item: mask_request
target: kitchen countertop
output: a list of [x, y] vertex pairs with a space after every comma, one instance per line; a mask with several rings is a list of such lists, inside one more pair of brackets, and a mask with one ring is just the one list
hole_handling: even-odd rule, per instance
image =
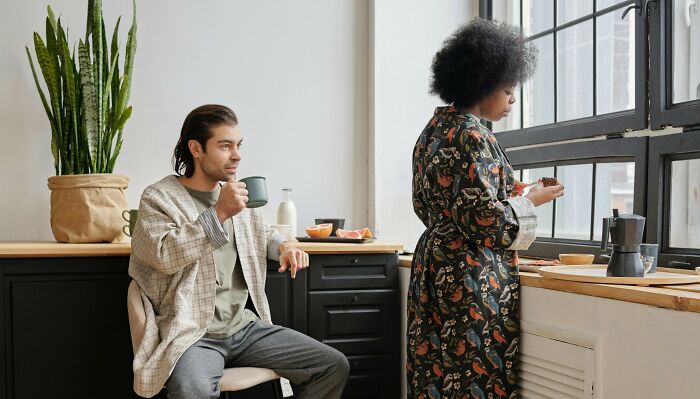
[[[591, 296], [600, 297], [654, 306], [682, 311], [687, 311], [700, 313], [700, 284], [689, 284], [641, 287], [643, 286], [585, 283], [544, 278], [537, 273], [525, 272], [520, 272], [520, 280], [522, 286], [555, 290]], [[400, 255], [399, 266], [410, 269], [412, 260], [412, 255]], [[694, 274], [694, 271], [663, 268], [659, 268], [660, 271]]]
[[[0, 242], [0, 258], [25, 258], [48, 257], [95, 257], [118, 256], [129, 256], [131, 252], [130, 243], [117, 243], [71, 244], [52, 242]], [[318, 254], [331, 253], [336, 254], [359, 253], [391, 253], [400, 252], [404, 249], [402, 244], [378, 242], [360, 244], [344, 243], [294, 243], [295, 246], [310, 254]]]

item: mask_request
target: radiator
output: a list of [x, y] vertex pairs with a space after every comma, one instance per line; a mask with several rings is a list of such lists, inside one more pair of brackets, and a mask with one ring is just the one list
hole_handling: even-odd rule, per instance
[[595, 379], [595, 341], [590, 337], [552, 327], [534, 324], [523, 321], [521, 327], [519, 367], [519, 397], [525, 399], [560, 398], [564, 399], [583, 398], [589, 399], [596, 398]]

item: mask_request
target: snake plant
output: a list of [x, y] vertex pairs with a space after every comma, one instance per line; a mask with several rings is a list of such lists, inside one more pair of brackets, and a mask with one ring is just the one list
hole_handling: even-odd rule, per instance
[[133, 1], [133, 19], [127, 38], [122, 75], [118, 64], [119, 56], [118, 33], [121, 17], [117, 20], [108, 49], [101, 0], [88, 0], [87, 26], [85, 40], [79, 40], [77, 47], [77, 58], [75, 47], [70, 53], [68, 41], [68, 32], [57, 19], [49, 6], [46, 21], [46, 35], [45, 40], [35, 31], [33, 37], [36, 58], [48, 93], [48, 98], [39, 81], [35, 65], [28, 46], [26, 50], [36, 86], [51, 127], [51, 147], [56, 175], [99, 173], [112, 173], [116, 159], [121, 151], [123, 129], [132, 112], [132, 107], [127, 105], [131, 88], [133, 64], [136, 47], [136, 7]]

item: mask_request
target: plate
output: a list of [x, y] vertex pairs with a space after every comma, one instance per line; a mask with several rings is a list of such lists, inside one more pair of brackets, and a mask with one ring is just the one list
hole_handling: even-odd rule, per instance
[[375, 241], [377, 237], [367, 238], [361, 238], [357, 239], [349, 238], [343, 238], [331, 236], [322, 238], [318, 237], [317, 238], [305, 236], [306, 237], [296, 237], [297, 241], [302, 242], [315, 242], [338, 243], [369, 243]]

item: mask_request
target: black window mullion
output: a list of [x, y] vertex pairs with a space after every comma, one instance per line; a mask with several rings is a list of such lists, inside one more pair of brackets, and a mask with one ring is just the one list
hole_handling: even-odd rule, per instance
[[[552, 207], [552, 229], [551, 238], [555, 238], [556, 215], [556, 203], [557, 199], [555, 198], [552, 202], [553, 206]], [[557, 179], [558, 173], [558, 168], [555, 164], [554, 169], [554, 178]]]
[[[592, 19], [592, 52], [593, 50], [592, 59], [593, 78], [592, 81], [592, 115], [595, 116], [597, 115], [597, 21], [598, 17], [594, 16]], [[595, 13], [596, 7], [596, 0], [593, 0], [593, 9]]]
[[[524, 128], [524, 112], [525, 114], [524, 101], [521, 100], [524, 99], [524, 94], [525, 88], [524, 84], [520, 84], [521, 89], [520, 96], [521, 96], [520, 107], [521, 112], [520, 113], [520, 129]], [[523, 7], [523, 0], [519, 0], [520, 5], [519, 12], [520, 28], [521, 32], [524, 32]]]
[[591, 213], [590, 220], [591, 218], [590, 229], [590, 241], [593, 241], [594, 233], [595, 209], [596, 188], [597, 172], [597, 167], [598, 163], [594, 162], [593, 165], [592, 177], [591, 200]]
[[554, 4], [553, 9], [553, 24], [554, 30], [552, 34], [553, 36], [553, 68], [554, 72], [553, 76], [554, 82], [554, 92], [553, 96], [554, 100], [553, 103], [554, 109], [553, 120], [556, 124], [558, 120], [558, 96], [557, 92], [558, 88], [557, 79], [558, 72], [558, 68], [557, 33], [557, 27], [556, 23], [557, 11], [557, 4], [556, 0], [553, 0]]

